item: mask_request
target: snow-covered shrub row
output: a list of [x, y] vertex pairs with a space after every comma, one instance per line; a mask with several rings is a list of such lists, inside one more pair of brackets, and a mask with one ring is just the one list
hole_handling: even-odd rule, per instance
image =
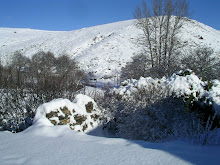
[[56, 99], [42, 105], [37, 109], [33, 124], [41, 124], [58, 125], [69, 125], [70, 128], [76, 131], [83, 132], [88, 132], [92, 130], [98, 126], [101, 122], [100, 117], [101, 119], [101, 112], [100, 110], [94, 101], [94, 100], [87, 96], [86, 95], [78, 94], [75, 98], [73, 102], [72, 102], [67, 99]]
[[43, 103], [44, 98], [43, 94], [42, 96], [34, 94], [30, 91], [23, 89], [1, 89], [0, 92], [0, 96], [1, 100], [0, 105], [0, 129], [5, 130], [7, 130], [13, 132], [18, 132], [22, 131], [31, 125], [35, 114], [35, 109], [36, 111], [37, 107]]
[[[106, 124], [104, 127], [108, 129], [111, 133], [117, 136], [133, 139], [141, 139], [149, 141], [162, 141], [170, 138], [185, 137], [200, 139], [200, 143], [202, 144], [207, 142], [208, 134], [202, 139], [200, 135], [215, 127], [212, 125], [219, 126], [219, 115], [220, 85], [219, 81], [208, 82], [204, 82], [189, 70], [181, 71], [173, 75], [169, 78], [156, 79], [150, 78], [141, 78], [138, 80], [132, 79], [124, 81], [118, 88], [115, 88], [105, 95], [105, 98], [98, 104], [109, 113], [109, 118], [107, 118]], [[209, 111], [204, 118], [204, 112]], [[209, 105], [210, 109], [206, 109]]]
[[[149, 89], [149, 87], [160, 88], [159, 92], [164, 92], [166, 97], [169, 96], [181, 98], [185, 101], [186, 107], [188, 111], [194, 111], [199, 114], [201, 119], [205, 122], [216, 113], [217, 117], [215, 121], [213, 126], [218, 126], [220, 125], [218, 116], [220, 115], [220, 83], [218, 80], [208, 81], [204, 81], [197, 76], [190, 70], [184, 70], [186, 71], [181, 71], [174, 73], [171, 77], [167, 78], [157, 79], [149, 78], [143, 78], [143, 77], [138, 80], [128, 80], [122, 83], [122, 86], [117, 89], [115, 89], [115, 93], [122, 95], [126, 99], [134, 99], [135, 95], [140, 94], [140, 92], [131, 92], [136, 91]], [[154, 97], [154, 95], [151, 96]]]
[[[197, 127], [197, 119], [193, 113], [185, 113], [185, 105], [182, 99], [175, 98], [166, 96], [167, 93], [159, 88], [150, 87], [150, 88], [143, 90], [139, 90], [132, 92], [133, 98], [129, 92], [130, 97], [123, 98], [123, 96], [113, 93], [109, 93], [105, 95], [103, 101], [99, 102], [99, 105], [106, 110], [108, 118], [105, 124], [104, 128], [106, 128], [110, 134], [124, 138], [151, 141], [153, 142], [162, 141], [175, 137], [191, 137], [191, 131]], [[139, 92], [142, 97], [137, 97]], [[195, 121], [195, 124], [192, 122], [189, 121]], [[144, 97], [144, 93], [146, 94]]]
[[149, 89], [150, 88], [159, 88], [164, 91], [166, 91], [166, 96], [170, 96], [173, 95], [173, 96], [178, 98], [182, 97], [186, 98], [193, 97], [195, 101], [199, 101], [200, 99], [204, 97], [208, 100], [207, 104], [213, 104], [213, 107], [215, 111], [219, 114], [220, 114], [220, 83], [218, 80], [208, 81], [204, 81], [197, 76], [190, 70], [186, 70], [184, 71], [180, 71], [176, 73], [175, 73], [170, 77], [168, 78], [154, 79], [150, 77], [145, 78], [141, 77], [139, 80], [131, 79], [122, 82], [120, 87], [113, 89], [115, 93], [120, 95], [125, 99], [132, 99], [137, 96], [136, 95], [136, 91]]
[[[29, 89], [9, 89], [5, 88], [0, 90], [0, 96], [1, 100], [0, 105], [0, 130], [7, 130], [16, 133], [16, 132], [20, 132], [24, 130], [28, 127], [32, 125], [32, 122], [35, 115], [36, 109], [42, 104], [54, 98], [59, 96], [59, 93], [55, 91], [48, 92], [42, 93], [44, 92], [41, 92], [37, 94], [33, 90]], [[65, 98], [69, 98], [70, 99], [74, 97], [74, 93], [65, 93], [67, 94], [63, 95]]]

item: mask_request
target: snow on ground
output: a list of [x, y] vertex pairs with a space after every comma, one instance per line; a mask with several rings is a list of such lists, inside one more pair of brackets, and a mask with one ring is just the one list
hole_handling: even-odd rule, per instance
[[182, 29], [182, 34], [180, 34], [181, 39], [182, 41], [186, 41], [189, 45], [188, 45], [191, 49], [196, 47], [199, 46], [205, 46], [210, 47], [217, 51], [220, 51], [220, 47], [219, 49], [220, 43], [220, 31], [213, 29], [213, 28], [201, 23], [197, 22], [196, 20], [186, 19], [186, 22]]
[[[133, 20], [119, 22], [96, 26], [73, 31], [47, 31], [27, 29], [5, 28], [0, 28], [0, 58], [5, 64], [9, 58], [8, 57], [16, 51], [19, 50], [27, 56], [31, 56], [38, 51], [51, 51], [57, 56], [65, 52], [78, 61], [82, 69], [84, 69], [88, 72], [93, 72], [99, 80], [106, 79], [113, 76], [112, 80], [117, 79], [117, 75], [119, 75], [121, 67], [125, 66], [126, 62], [130, 61], [132, 56], [143, 50], [137, 43], [138, 36], [143, 32], [135, 26], [135, 21]], [[208, 46], [214, 49], [215, 52], [220, 51], [220, 32], [208, 26], [193, 20], [186, 19], [186, 23], [183, 27], [182, 31], [179, 36], [182, 41], [188, 44], [184, 53], [198, 46]]]
[[203, 165], [210, 164], [217, 165], [220, 161], [220, 145], [207, 146], [203, 147], [179, 141], [163, 143], [152, 143], [141, 141], [134, 141], [117, 138], [107, 138], [88, 135], [70, 130], [67, 126], [46, 126], [34, 125], [22, 132], [17, 134], [13, 134], [9, 132], [0, 132], [0, 165], [15, 165], [23, 164], [21, 165], [63, 164], [70, 165], [74, 164], [81, 165], [87, 164], [94, 165], [110, 164], [126, 165], [135, 164], [142, 165], [165, 164], [173, 165], [180, 164], [199, 164]]

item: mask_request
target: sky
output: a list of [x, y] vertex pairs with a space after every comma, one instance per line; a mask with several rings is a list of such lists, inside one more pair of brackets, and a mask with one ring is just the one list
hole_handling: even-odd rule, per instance
[[[74, 30], [87, 27], [109, 23], [126, 20], [133, 19], [133, 13], [137, 5], [141, 5], [142, 0], [0, 0], [0, 27], [21, 28], [28, 28], [46, 30], [65, 31]], [[220, 31], [220, 0], [190, 0], [190, 8], [193, 14], [191, 18], [210, 26]], [[147, 2], [152, 0], [146, 0]]]

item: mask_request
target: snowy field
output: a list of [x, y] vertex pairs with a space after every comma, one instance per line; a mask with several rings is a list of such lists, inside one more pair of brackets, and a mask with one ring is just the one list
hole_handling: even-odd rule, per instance
[[38, 126], [40, 125], [30, 127], [22, 133], [14, 134], [7, 132], [0, 132], [0, 165], [20, 165], [18, 164], [26, 165], [49, 165], [62, 164], [71, 165], [75, 164], [80, 165], [88, 164], [93, 165], [102, 164], [121, 165], [125, 165], [132, 164], [130, 165], [163, 164], [171, 165], [184, 164], [198, 164], [202, 165], [213, 164], [219, 164], [220, 160], [220, 145], [208, 145], [204, 147], [178, 141], [162, 143], [152, 143], [141, 141], [134, 141], [117, 138], [109, 138], [92, 136], [70, 130], [67, 126]]

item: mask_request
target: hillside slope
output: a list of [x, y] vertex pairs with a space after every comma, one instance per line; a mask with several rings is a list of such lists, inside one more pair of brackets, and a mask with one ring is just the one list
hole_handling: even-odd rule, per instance
[[[96, 26], [73, 31], [47, 31], [27, 29], [7, 28], [0, 28], [0, 56], [3, 63], [7, 63], [11, 55], [16, 51], [20, 51], [27, 56], [30, 56], [39, 51], [51, 51], [57, 56], [63, 53], [69, 54], [73, 58], [79, 61], [80, 66], [88, 72], [94, 72], [99, 79], [113, 75], [115, 75], [120, 72], [121, 67], [125, 66], [126, 62], [130, 60], [133, 55], [141, 51], [141, 47], [137, 46], [137, 38], [143, 32], [135, 27], [135, 21], [133, 20], [119, 22]], [[184, 42], [188, 43], [188, 48], [185, 49], [193, 48], [204, 45], [211, 47], [216, 52], [220, 51], [220, 32], [208, 26], [193, 20], [186, 19], [186, 23], [184, 26], [180, 35], [180, 39]]]

